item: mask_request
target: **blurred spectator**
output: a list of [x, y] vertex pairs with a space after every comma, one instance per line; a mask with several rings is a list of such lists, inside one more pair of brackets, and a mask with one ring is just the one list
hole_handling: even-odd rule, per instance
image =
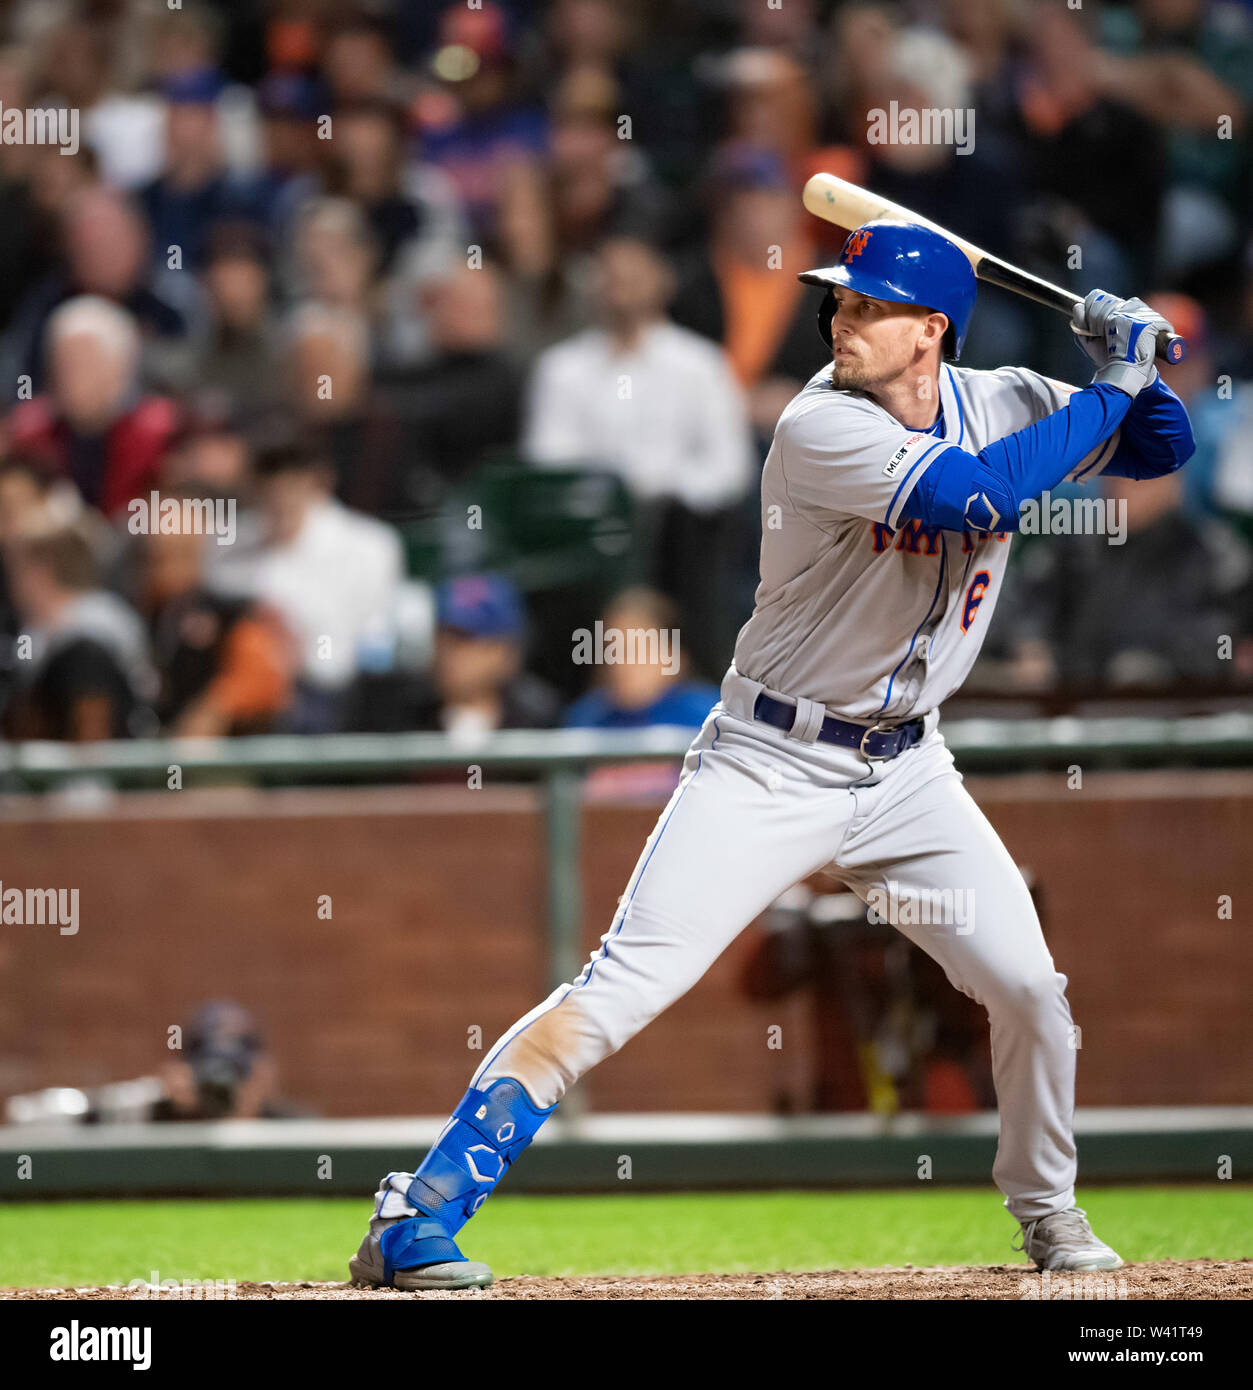
[[256, 192], [257, 201], [271, 235], [279, 238], [290, 224], [301, 202], [316, 192], [323, 149], [318, 137], [318, 120], [329, 111], [329, 104], [319, 83], [308, 74], [277, 71], [266, 76], [257, 89], [257, 102], [261, 125], [261, 163]]
[[[686, 669], [676, 606], [662, 594], [642, 586], [622, 591], [607, 608], [599, 630], [605, 642], [606, 661], [597, 667], [594, 687], [570, 705], [563, 722], [567, 727], [612, 730], [672, 726], [695, 730], [701, 726], [719, 697], [719, 688], [691, 678]], [[671, 760], [602, 765], [590, 771], [585, 780], [584, 795], [589, 800], [666, 798], [678, 783], [682, 764]], [[609, 660], [610, 641], [617, 634], [624, 660]]]
[[584, 331], [540, 355], [530, 390], [525, 448], [538, 464], [597, 463], [618, 473], [641, 501], [673, 498], [695, 512], [709, 512], [741, 498], [751, 482], [753, 463], [742, 398], [721, 351], [665, 318], [665, 306], [673, 291], [673, 276], [663, 257], [647, 243], [620, 237], [604, 243], [599, 256], [596, 296], [603, 326]]
[[[334, 196], [321, 206], [335, 206], [335, 198], [347, 201], [362, 221], [351, 233], [353, 242], [369, 248], [368, 268], [373, 286], [370, 313], [376, 319], [374, 355], [381, 366], [426, 361], [431, 349], [421, 301], [426, 284], [466, 263], [468, 236], [457, 191], [446, 173], [429, 162], [407, 158], [405, 122], [399, 107], [380, 101], [359, 103], [336, 111], [326, 191]], [[305, 218], [306, 258], [318, 253], [311, 233], [322, 230], [322, 242], [330, 244], [317, 218]], [[350, 252], [358, 255], [357, 245], [350, 245]], [[310, 280], [317, 294], [315, 275]]]
[[524, 669], [526, 622], [521, 597], [511, 583], [501, 575], [485, 574], [451, 578], [439, 586], [436, 603], [437, 628], [431, 693], [416, 714], [413, 728], [444, 731], [468, 742], [491, 730], [550, 727], [557, 721], [558, 699], [549, 687]]
[[[0, 145], [0, 263], [7, 271], [0, 279], [0, 326], [6, 322], [28, 285], [50, 268], [48, 241], [48, 220], [35, 195], [32, 174], [40, 155], [50, 154], [59, 162], [79, 163], [49, 146]], [[19, 53], [11, 48], [0, 50], [0, 109], [24, 109], [30, 105], [26, 68]]]
[[411, 511], [429, 508], [434, 478], [450, 484], [461, 481], [492, 454], [507, 455], [515, 451], [521, 427], [523, 371], [507, 348], [503, 277], [490, 261], [477, 269], [462, 267], [428, 285], [422, 295], [434, 354], [427, 365], [387, 379], [385, 389], [395, 412], [404, 419], [406, 439], [413, 441], [401, 458], [397, 477], [387, 480], [383, 490], [392, 508]]
[[265, 731], [285, 707], [289, 696], [290, 642], [276, 622], [248, 600], [211, 593], [205, 583], [206, 550], [215, 543], [201, 534], [151, 532], [144, 540], [143, 606], [149, 621], [153, 656], [162, 682], [155, 709], [162, 728], [179, 737], [211, 737]]
[[[220, 492], [242, 506], [237, 544], [208, 550], [202, 588], [232, 580], [261, 546], [248, 443], [267, 428], [314, 437], [344, 507], [402, 523], [413, 565], [432, 575], [528, 563], [529, 656], [535, 667], [573, 696], [567, 633], [623, 582], [645, 582], [676, 600], [692, 671], [717, 677], [753, 596], [758, 522], [754, 466], [786, 402], [824, 361], [811, 298], [794, 273], [833, 261], [845, 232], [802, 211], [799, 187], [819, 167], [863, 184], [1072, 289], [1170, 295], [1193, 352], [1166, 376], [1189, 401], [1198, 452], [1182, 475], [1185, 527], [1208, 554], [1219, 607], [1245, 632], [1253, 522], [1253, 167], [1249, 144], [1253, 19], [1235, 0], [1134, 0], [1071, 8], [1048, 0], [855, 0], [704, 0], [392, 3], [290, 0], [274, 5], [28, 0], [0, 9], [0, 111], [64, 108], [82, 113], [81, 149], [0, 142], [0, 378], [16, 385], [0, 417], [0, 445], [44, 459], [55, 484], [26, 463], [0, 478], [16, 535], [75, 525], [87, 535], [107, 583], [138, 603], [142, 544], [123, 548], [102, 516], [152, 486]], [[632, 493], [630, 517], [618, 499], [596, 583], [540, 581], [523, 500], [508, 534], [472, 534], [443, 516], [482, 464], [515, 461], [525, 451], [538, 465], [574, 466], [566, 499], [578, 508], [583, 467], [617, 474]], [[1011, 583], [980, 669], [1057, 682], [1052, 652], [1088, 557], [1066, 539], [1023, 537], [1011, 566], [1042, 607], [1020, 617]], [[992, 289], [981, 295], [962, 365], [1021, 363], [1069, 381], [1080, 371], [1065, 318]], [[365, 646], [369, 681], [349, 673], [354, 727], [402, 727], [422, 658], [389, 660], [382, 640]], [[895, 105], [903, 112], [937, 111], [974, 123], [952, 141], [871, 136], [872, 116]], [[100, 315], [48, 340], [57, 306], [86, 297], [112, 303], [133, 325], [121, 334]], [[297, 724], [320, 697], [306, 679]]]
[[379, 251], [364, 211], [348, 198], [320, 197], [301, 206], [291, 245], [291, 258], [286, 275], [291, 296], [351, 310], [371, 319], [375, 311], [375, 290]]
[[809, 73], [795, 58], [780, 49], [742, 48], [727, 56], [723, 77], [728, 90], [727, 135], [733, 143], [776, 155], [788, 172], [793, 189], [798, 190], [810, 173], [816, 135], [816, 104]]
[[[834, 17], [832, 104], [836, 131], [848, 144], [822, 150], [822, 162], [834, 172], [873, 189], [982, 245], [1016, 250], [1034, 216], [1048, 225], [1076, 219], [1071, 211], [1064, 218], [1050, 199], [1046, 209], [1036, 211], [1031, 198], [1017, 87], [1024, 61], [1010, 42], [1023, 18], [1004, 0], [952, 0], [941, 8], [948, 33], [927, 23], [899, 25], [895, 12], [881, 6], [843, 6]], [[995, 367], [1032, 356], [1031, 313], [1010, 296], [984, 295], [963, 356], [963, 365]], [[893, 111], [906, 115], [934, 111], [952, 119], [951, 139], [912, 139], [880, 124]], [[834, 260], [840, 244], [831, 245], [818, 233], [826, 263]], [[1050, 242], [1047, 272], [1054, 279], [1058, 247]]]
[[[52, 467], [32, 455], [13, 452], [0, 457], [0, 631], [11, 634], [18, 632], [18, 620], [11, 601], [5, 550], [20, 541], [72, 529], [87, 540], [91, 553], [102, 575], [116, 562], [120, 546], [118, 532], [98, 513], [87, 507], [75, 486]], [[0, 655], [0, 671], [11, 671], [15, 658], [11, 649]]]
[[966, 63], [968, 75], [978, 88], [998, 74], [1008, 59], [1015, 41], [1018, 16], [1007, 0], [939, 0], [937, 18], [942, 31], [959, 44]]
[[252, 488], [251, 450], [248, 438], [235, 423], [231, 413], [215, 414], [206, 412], [186, 416], [183, 430], [171, 443], [161, 465], [161, 485], [172, 490], [200, 488], [244, 501], [250, 499]]
[[551, 77], [555, 72], [596, 73], [613, 80], [633, 36], [627, 32], [634, 26], [630, 12], [610, 0], [553, 0], [546, 16], [546, 34], [554, 66], [544, 76]]
[[1232, 380], [1230, 374], [1218, 372], [1207, 316], [1195, 299], [1180, 294], [1156, 293], [1148, 297], [1150, 304], [1170, 321], [1187, 341], [1188, 351], [1183, 363], [1163, 368], [1163, 376], [1187, 405], [1197, 448], [1182, 474], [1185, 504], [1195, 518], [1225, 514], [1239, 523], [1253, 541], [1253, 383]]
[[634, 141], [621, 138], [616, 88], [599, 73], [578, 68], [565, 77], [551, 97], [552, 131], [545, 203], [551, 214], [553, 228], [552, 251], [558, 264], [567, 255], [592, 250], [607, 235], [628, 235], [657, 240], [667, 232], [668, 207], [656, 182], [648, 158]]
[[210, 238], [203, 275], [208, 313], [208, 331], [197, 357], [194, 376], [189, 385], [239, 418], [256, 418], [279, 404], [281, 397], [279, 341], [271, 306], [269, 262], [260, 238], [246, 223], [220, 226]]
[[472, 11], [461, 4], [450, 4], [442, 13], [431, 69], [443, 85], [443, 109], [429, 102], [424, 109], [439, 113], [422, 130], [423, 156], [449, 173], [466, 207], [474, 237], [487, 243], [513, 272], [532, 273], [547, 263], [546, 220], [543, 207], [541, 161], [547, 149], [548, 134], [543, 113], [523, 103], [516, 94], [514, 52], [508, 17], [501, 7], [488, 1]]
[[[39, 60], [32, 85], [46, 102], [82, 112], [83, 142], [94, 152], [106, 181], [117, 188], [134, 188], [156, 175], [160, 159], [162, 112], [160, 99], [150, 93], [137, 90], [132, 63], [143, 58], [137, 48], [126, 44], [119, 33], [110, 34], [98, 15], [70, 14], [61, 23], [55, 23], [35, 45]], [[55, 21], [58, 7], [40, 7], [51, 11]], [[60, 15], [67, 15], [68, 7], [60, 7]]]
[[230, 1000], [216, 1000], [199, 1007], [184, 1030], [171, 1030], [168, 1053], [156, 1073], [86, 1088], [53, 1087], [8, 1099], [5, 1109], [9, 1124], [65, 1124], [102, 1125], [156, 1122], [302, 1118], [311, 1112], [285, 1099], [278, 1085], [278, 1068], [251, 1014], [242, 1006]]
[[244, 1007], [230, 1000], [218, 1000], [200, 1006], [187, 1027], [181, 1056], [167, 1061], [160, 1074], [165, 1094], [153, 1107], [153, 1121], [213, 1120], [287, 1117], [294, 1111], [279, 1098], [277, 1064], [267, 1050], [254, 1020]]
[[36, 460], [17, 454], [0, 456], [0, 708], [4, 705], [18, 659], [15, 641], [21, 626], [21, 619], [14, 606], [9, 570], [8, 554], [11, 548], [24, 539], [63, 529], [76, 523], [82, 510], [81, 500], [71, 485], [58, 478]]
[[603, 633], [629, 634], [637, 659], [605, 663], [597, 668], [595, 686], [570, 706], [563, 722], [569, 727], [619, 729], [669, 725], [698, 729], [719, 697], [718, 687], [685, 676], [682, 658], [682, 636], [676, 606], [656, 591], [637, 586], [618, 595], [603, 615]]
[[158, 292], [148, 280], [148, 233], [141, 215], [130, 203], [111, 191], [97, 187], [78, 192], [65, 207], [60, 230], [63, 265], [32, 286], [19, 305], [7, 336], [5, 358], [11, 380], [24, 373], [41, 386], [45, 352], [44, 335], [49, 317], [63, 301], [85, 294], [111, 300], [132, 315], [153, 354], [166, 354], [191, 331], [191, 314], [164, 295], [176, 282], [168, 276]]
[[[1143, 285], [1151, 274], [1166, 180], [1165, 137], [1160, 128], [1115, 93], [1106, 92], [1101, 79], [1101, 58], [1087, 13], [1037, 3], [1024, 33], [1029, 45], [1029, 60], [1018, 75], [1017, 98], [1021, 123], [1019, 133], [1037, 190], [1057, 205], [1053, 218], [1061, 248], [1077, 244], [1082, 250], [1086, 285]], [[1125, 210], [1136, 207], [1136, 234], [1129, 236]]]
[[369, 323], [352, 309], [311, 302], [296, 309], [287, 321], [283, 378], [288, 409], [299, 429], [318, 436], [333, 468], [336, 494], [349, 505], [377, 514], [407, 506], [427, 510], [435, 500], [432, 490], [418, 486], [425, 475], [412, 467], [405, 475], [407, 494], [398, 500], [395, 487], [402, 463], [411, 456], [412, 445], [392, 399], [371, 380]]
[[1181, 510], [1183, 475], [1178, 472], [1140, 483], [1118, 478], [1102, 479], [1106, 498], [1125, 508], [1125, 543], [1114, 544], [1104, 535], [1062, 536], [1032, 546], [1024, 563], [1021, 625], [1017, 637], [1020, 659], [1031, 663], [1037, 685], [1060, 681], [1090, 689], [1103, 685], [1115, 690], [1168, 688], [1184, 683], [1225, 683], [1233, 677], [1232, 663], [1219, 658], [1219, 636], [1238, 634], [1237, 618], [1222, 580], [1224, 566], [1214, 538]]
[[725, 149], [716, 162], [707, 190], [714, 209], [711, 247], [687, 265], [671, 309], [676, 322], [723, 345], [735, 375], [747, 395], [750, 420], [761, 442], [769, 441], [783, 407], [822, 364], [822, 344], [817, 341], [813, 304], [796, 276], [816, 264], [805, 213], [781, 159], [773, 153], [742, 146]]
[[[249, 555], [260, 545], [264, 526], [256, 505], [251, 442], [230, 416], [204, 412], [188, 416], [162, 461], [159, 487], [163, 496], [167, 494], [221, 500], [234, 505], [234, 543], [225, 546], [209, 545], [200, 554], [206, 588], [216, 592], [219, 573], [229, 577], [238, 569], [234, 554]], [[139, 572], [144, 565], [140, 547], [136, 547], [125, 578], [131, 585], [123, 590], [138, 603], [140, 595]]]
[[751, 0], [737, 0], [743, 40], [750, 44], [793, 52], [810, 57], [821, 6], [819, 0], [797, 0], [785, 7], [759, 6]]
[[669, 202], [654, 178], [650, 162], [636, 141], [620, 139], [616, 88], [611, 78], [596, 69], [581, 67], [564, 76], [551, 98], [552, 130], [543, 201], [548, 222], [546, 263], [531, 276], [515, 276], [517, 309], [510, 317], [516, 326], [511, 338], [516, 348], [531, 352], [590, 325], [596, 317], [593, 289], [596, 253], [604, 239], [625, 236], [657, 241], [669, 231]]
[[224, 84], [215, 102], [217, 134], [226, 168], [238, 179], [252, 181], [260, 171], [262, 160], [258, 114], [258, 94], [250, 84], [257, 83], [264, 65], [259, 43], [249, 62], [241, 50], [241, 42], [258, 39], [259, 20], [248, 16], [248, 6], [220, 6], [213, 0], [181, 0], [177, 6], [131, 6], [141, 31], [140, 60], [146, 70], [140, 81], [161, 92], [175, 82], [208, 71], [221, 71]]
[[200, 270], [204, 264], [209, 238], [215, 223], [249, 217], [260, 220], [258, 192], [227, 172], [220, 136], [217, 103], [225, 82], [221, 75], [210, 68], [173, 75], [165, 84], [166, 115], [164, 160], [161, 174], [139, 193], [151, 232], [153, 261], [157, 270]]
[[321, 72], [336, 108], [360, 102], [387, 101], [397, 98], [398, 77], [390, 35], [386, 27], [364, 14], [348, 14], [336, 24], [329, 36], [322, 57]]
[[[587, 85], [591, 78], [614, 87], [614, 112], [631, 115], [631, 142], [646, 154], [664, 184], [680, 189], [696, 174], [715, 126], [706, 88], [706, 57], [692, 41], [694, 29], [710, 17], [707, 6], [654, 8], [622, 5], [615, 0], [554, 0], [546, 15], [546, 51], [540, 55], [538, 70], [532, 65], [531, 90], [542, 94]], [[729, 29], [730, 16], [724, 13], [722, 26]], [[789, 13], [800, 8], [790, 3]]]
[[73, 526], [81, 528], [85, 515], [82, 499], [72, 484], [40, 460], [26, 454], [11, 452], [0, 458], [0, 546]]
[[400, 109], [379, 100], [336, 109], [331, 154], [330, 193], [352, 200], [366, 217], [377, 253], [377, 271], [385, 275], [391, 270], [400, 254], [423, 230], [424, 214], [417, 200], [404, 185], [404, 123]]
[[13, 739], [46, 739], [85, 742], [153, 732], [148, 708], [157, 690], [141, 620], [119, 598], [96, 587], [98, 577], [87, 540], [76, 531], [66, 530], [19, 541], [5, 552], [12, 598], [31, 652], [16, 663], [14, 692], [5, 712], [6, 733]]
[[255, 598], [277, 613], [296, 641], [296, 684], [289, 722], [292, 732], [330, 732], [339, 727], [352, 681], [379, 649], [388, 649], [403, 566], [400, 541], [390, 527], [343, 506], [332, 494], [333, 468], [325, 450], [302, 443], [271, 446], [256, 461], [264, 535], [257, 549], [219, 568], [215, 582], [220, 592]]
[[227, 41], [227, 21], [212, 0], [182, 0], [180, 10], [163, 7], [154, 14], [141, 14], [135, 16], [145, 39], [135, 59], [143, 68], [143, 75], [162, 83], [181, 75], [198, 73], [218, 67], [219, 56]]
[[47, 262], [47, 269], [52, 269], [60, 252], [61, 229], [76, 199], [82, 194], [101, 187], [101, 176], [95, 157], [89, 149], [82, 146], [76, 154], [67, 156], [61, 148], [54, 146], [26, 146], [24, 165], [46, 243], [40, 249]]
[[652, 246], [630, 239], [606, 241], [599, 256], [596, 298], [604, 326], [585, 331], [541, 354], [531, 383], [525, 439], [526, 453], [540, 465], [586, 464], [619, 473], [638, 503], [639, 570], [644, 579], [678, 600], [697, 664], [709, 671], [724, 669], [734, 633], [746, 615], [731, 577], [742, 535], [742, 518], [734, 506], [749, 491], [757, 471], [741, 393], [719, 348], [663, 316], [674, 283], [668, 265]]
[[177, 426], [177, 409], [171, 401], [139, 392], [140, 338], [134, 319], [124, 309], [98, 296], [84, 296], [63, 302], [49, 317], [46, 334], [49, 372], [49, 393], [18, 404], [10, 420], [10, 436], [13, 447], [46, 460], [72, 481], [88, 504], [111, 516], [121, 511], [132, 498], [144, 495], [156, 482], [158, 464]]
[[[1247, 135], [1253, 100], [1253, 19], [1247, 7], [1218, 0], [1134, 0], [1130, 5], [1100, 9], [1101, 30], [1108, 49], [1093, 62], [1104, 92], [1169, 132], [1168, 188], [1159, 244], [1158, 274], [1178, 276], [1226, 256], [1238, 247], [1241, 217], [1247, 220], [1253, 186], [1253, 148]], [[1223, 136], [1223, 122], [1230, 122], [1231, 130]]]

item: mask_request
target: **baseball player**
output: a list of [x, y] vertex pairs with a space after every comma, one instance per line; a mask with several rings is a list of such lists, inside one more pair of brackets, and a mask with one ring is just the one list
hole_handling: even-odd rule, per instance
[[1022, 1232], [1022, 1247], [1040, 1269], [1109, 1270], [1122, 1264], [1075, 1203], [1076, 1152], [1072, 1129], [1075, 1055], [1065, 976], [1055, 969], [1022, 875], [965, 788], [938, 726], [938, 709], [973, 666], [998, 597], [1021, 504], [1068, 479], [1086, 482], [1103, 472], [1141, 480], [1177, 470], [1194, 449], [1187, 412], [1154, 368], [1155, 335], [1171, 327], [1143, 303], [1094, 291], [1076, 308], [1071, 326], [1096, 368], [1090, 385], [1077, 390], [1016, 366], [985, 372], [957, 368], [977, 285], [967, 258], [941, 234], [906, 223], [879, 219], [853, 231], [835, 265], [799, 277], [825, 289], [817, 323], [831, 358], [782, 412], [762, 475], [761, 582], [716, 704], [687, 754], [682, 779], [646, 844], [607, 933], [575, 982], [561, 986], [497, 1040], [418, 1171], [387, 1174], [350, 1273], [357, 1280], [404, 1289], [486, 1286], [492, 1271], [464, 1256], [454, 1241], [572, 1084], [691, 988], [738, 933], [788, 887], [827, 865], [868, 902], [974, 905], [948, 925], [928, 911], [899, 911], [887, 919], [939, 963], [950, 981], [988, 1012], [1001, 1129], [993, 1176]]

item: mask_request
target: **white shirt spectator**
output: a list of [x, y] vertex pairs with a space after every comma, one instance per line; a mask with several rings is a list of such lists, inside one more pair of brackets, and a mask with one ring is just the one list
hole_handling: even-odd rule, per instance
[[247, 590], [280, 614], [299, 643], [303, 659], [301, 677], [313, 686], [334, 692], [346, 688], [360, 669], [364, 650], [393, 638], [399, 589], [405, 572], [400, 538], [385, 524], [328, 498], [313, 505], [298, 535], [290, 543], [261, 550], [245, 583]]
[[165, 106], [159, 97], [114, 93], [104, 97], [83, 116], [84, 143], [96, 154], [101, 176], [111, 186], [129, 191], [141, 187], [161, 174], [164, 152]]
[[753, 475], [753, 446], [742, 393], [721, 350], [701, 336], [664, 320], [646, 327], [635, 350], [618, 352], [608, 332], [594, 327], [542, 352], [531, 381], [525, 449], [532, 461], [544, 466], [600, 465], [620, 474], [635, 497], [646, 500], [673, 497], [694, 511], [709, 511], [733, 502], [745, 494]]

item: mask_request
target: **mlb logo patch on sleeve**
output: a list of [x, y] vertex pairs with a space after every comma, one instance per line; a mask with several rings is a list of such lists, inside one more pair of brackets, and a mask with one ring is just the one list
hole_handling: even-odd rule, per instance
[[921, 433], [913, 435], [904, 442], [893, 456], [883, 470], [885, 476], [890, 478], [895, 475], [911, 447], [925, 437]]

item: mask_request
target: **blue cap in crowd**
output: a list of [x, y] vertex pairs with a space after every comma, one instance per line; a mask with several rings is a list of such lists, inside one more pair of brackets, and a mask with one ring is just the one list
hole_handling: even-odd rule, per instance
[[481, 574], [456, 577], [444, 581], [439, 587], [436, 598], [437, 621], [439, 625], [472, 636], [483, 638], [518, 638], [523, 634], [525, 617], [522, 601], [514, 585], [503, 576], [495, 574]]
[[205, 67], [178, 72], [165, 79], [161, 86], [162, 93], [169, 104], [211, 104], [216, 102], [226, 85], [224, 77], [217, 69]]
[[316, 120], [329, 109], [329, 101], [321, 82], [307, 74], [298, 72], [275, 71], [267, 75], [257, 87], [257, 99], [261, 112], [267, 116], [310, 121]]
[[723, 147], [713, 159], [711, 174], [714, 183], [732, 190], [751, 190], [788, 191], [791, 187], [786, 163], [776, 152], [744, 142], [733, 142]]

